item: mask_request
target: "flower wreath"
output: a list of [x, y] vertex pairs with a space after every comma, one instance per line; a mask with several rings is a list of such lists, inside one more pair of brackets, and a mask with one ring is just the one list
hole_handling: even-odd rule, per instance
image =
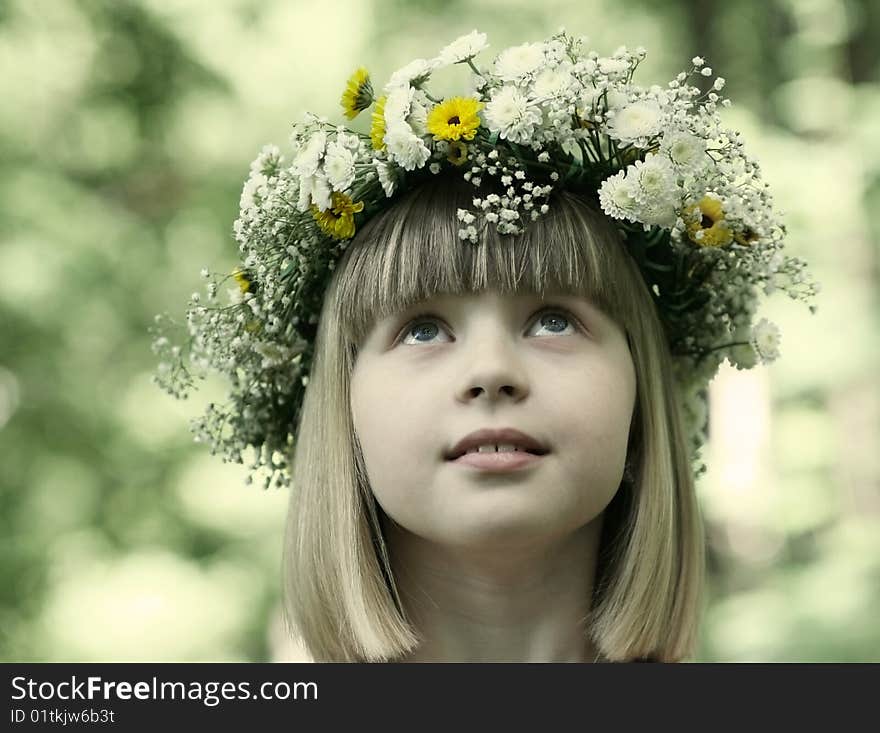
[[[758, 294], [779, 290], [808, 303], [820, 288], [806, 273], [806, 262], [783, 254], [784, 228], [757, 163], [745, 153], [739, 132], [723, 127], [717, 108], [731, 103], [719, 95], [726, 81], [718, 76], [707, 93], [687, 83], [692, 76], [713, 76], [701, 57], [664, 87], [633, 85], [633, 74], [647, 52], [622, 47], [607, 57], [588, 49], [586, 37], [569, 37], [564, 28], [545, 41], [503, 49], [488, 66], [479, 67], [474, 59], [488, 47], [485, 34], [474, 31], [445, 46], [433, 59], [416, 59], [394, 73], [377, 98], [367, 71], [359, 67], [348, 80], [340, 102], [348, 120], [373, 106], [370, 133], [360, 134], [307, 112], [292, 134], [293, 157], [288, 163], [276, 146], [266, 146], [250, 167], [234, 229], [243, 263], [230, 274], [212, 275], [205, 267], [206, 297], [194, 292], [186, 314], [187, 342], [178, 346], [165, 334], [177, 325], [166, 313], [155, 318], [153, 350], [161, 358], [154, 382], [180, 399], [211, 369], [226, 375], [231, 383], [228, 402], [211, 405], [191, 424], [197, 442], [206, 442], [227, 461], [242, 463], [247, 448], [255, 450], [250, 474], [265, 471], [264, 486], [289, 484], [289, 459], [313, 357], [318, 318], [331, 274], [358, 227], [420, 179], [452, 168], [477, 187], [491, 177], [501, 193], [473, 199], [471, 209], [458, 209], [460, 240], [476, 246], [485, 227], [495, 226], [500, 234], [515, 234], [548, 211], [550, 194], [561, 187], [590, 195], [619, 228], [622, 242], [636, 261], [657, 305], [667, 335], [697, 476], [706, 470], [698, 455], [705, 438], [706, 387], [725, 358], [741, 370], [774, 360], [779, 352], [780, 329], [763, 317], [754, 323]], [[425, 87], [435, 70], [459, 63], [472, 71], [470, 93], [437, 100]], [[232, 279], [226, 303], [217, 291]]]

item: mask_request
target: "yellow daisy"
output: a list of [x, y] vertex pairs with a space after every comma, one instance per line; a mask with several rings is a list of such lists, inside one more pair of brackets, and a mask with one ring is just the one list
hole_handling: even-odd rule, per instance
[[312, 203], [311, 212], [322, 231], [332, 237], [338, 240], [350, 239], [355, 234], [354, 214], [362, 211], [364, 207], [363, 202], [354, 203], [350, 197], [342, 193], [334, 191], [331, 195], [331, 208], [325, 211], [321, 211]]
[[435, 140], [457, 141], [461, 139], [473, 140], [480, 123], [480, 119], [477, 113], [484, 105], [483, 103], [471, 98], [451, 97], [433, 108], [427, 117], [426, 124], [427, 130], [433, 134]]
[[447, 156], [447, 160], [457, 166], [463, 165], [468, 160], [468, 147], [466, 144], [459, 141], [452, 141], [449, 146], [449, 151]]
[[372, 114], [372, 124], [370, 133], [372, 145], [375, 150], [384, 150], [386, 146], [384, 140], [386, 130], [384, 114], [384, 110], [388, 95], [384, 95], [376, 100], [376, 106]]
[[[717, 247], [729, 245], [733, 239], [732, 232], [727, 227], [724, 221], [724, 213], [720, 203], [717, 199], [706, 196], [698, 204], [702, 214], [701, 220], [688, 225], [688, 233], [691, 240], [702, 247]], [[687, 208], [687, 213], [693, 213], [697, 207], [693, 206]], [[698, 239], [696, 235], [702, 231], [702, 236]]]
[[250, 291], [252, 283], [245, 272], [239, 268], [236, 268], [232, 273], [232, 275], [238, 284], [241, 292], [243, 294]]
[[356, 70], [347, 81], [347, 85], [340, 101], [347, 119], [352, 119], [373, 103], [373, 90], [367, 70], [362, 67]]

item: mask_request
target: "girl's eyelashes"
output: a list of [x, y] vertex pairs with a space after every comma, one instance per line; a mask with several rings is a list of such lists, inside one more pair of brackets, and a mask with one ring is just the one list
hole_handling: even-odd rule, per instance
[[[417, 343], [429, 343], [437, 333], [437, 329], [423, 328], [427, 324], [437, 323], [441, 324], [448, 330], [443, 319], [432, 313], [426, 312], [418, 315], [409, 320], [396, 339], [395, 343], [401, 342], [410, 345]], [[532, 324], [539, 320], [542, 328], [548, 329], [548, 333], [566, 335], [566, 325], [571, 325], [576, 330], [586, 331], [576, 318], [567, 309], [558, 307], [548, 307], [541, 310], [536, 316]], [[423, 335], [422, 339], [416, 338], [407, 343], [406, 339], [415, 333]], [[543, 317], [550, 315], [561, 316], [561, 318], [543, 320]], [[560, 321], [565, 322], [560, 329], [558, 325]]]

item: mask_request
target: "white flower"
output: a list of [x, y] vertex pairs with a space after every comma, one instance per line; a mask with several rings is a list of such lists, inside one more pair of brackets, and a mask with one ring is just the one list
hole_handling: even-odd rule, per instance
[[521, 45], [505, 49], [496, 59], [494, 69], [496, 75], [503, 81], [514, 82], [537, 69], [545, 63], [544, 45], [540, 43], [526, 43]]
[[393, 73], [385, 87], [385, 91], [389, 91], [395, 88], [410, 85], [412, 81], [419, 84], [427, 80], [435, 67], [435, 61], [418, 58], [412, 61], [405, 66]]
[[676, 184], [674, 170], [669, 160], [666, 156], [649, 153], [644, 161], [637, 161], [627, 169], [627, 177], [631, 178], [633, 194], [640, 205], [659, 200], [668, 201], [670, 191], [675, 190]]
[[654, 100], [642, 100], [631, 104], [618, 110], [607, 126], [607, 133], [611, 138], [626, 143], [633, 143], [642, 138], [650, 138], [661, 131], [663, 120], [660, 105]]
[[257, 342], [253, 344], [253, 349], [263, 357], [262, 369], [277, 365], [283, 360], [283, 349], [276, 344], [269, 342]]
[[769, 364], [778, 358], [781, 335], [780, 329], [773, 323], [763, 317], [753, 328], [750, 342], [752, 347], [756, 352], [762, 363]]
[[665, 153], [675, 165], [689, 171], [695, 171], [705, 164], [704, 156], [706, 151], [706, 145], [704, 140], [688, 132], [681, 130], [676, 130], [664, 135], [661, 145], [661, 151]]
[[550, 97], [555, 97], [566, 92], [574, 82], [572, 75], [568, 71], [561, 69], [544, 69], [537, 76], [532, 85], [532, 92], [534, 96], [539, 98]]
[[409, 86], [405, 85], [396, 88], [389, 92], [386, 101], [384, 109], [384, 117], [386, 121], [386, 127], [396, 123], [405, 122], [407, 117], [411, 114], [411, 105], [415, 90]]
[[630, 64], [626, 59], [605, 57], [598, 59], [598, 67], [601, 72], [612, 79], [619, 79], [627, 76], [630, 69]]
[[745, 370], [753, 368], [758, 363], [757, 352], [750, 343], [750, 333], [747, 325], [740, 325], [733, 332], [730, 339], [738, 345], [730, 346], [727, 356], [729, 362], [738, 370]]
[[536, 125], [540, 124], [542, 117], [541, 110], [530, 104], [528, 99], [514, 87], [506, 86], [493, 93], [491, 100], [486, 107], [484, 116], [489, 129], [493, 131], [499, 131], [501, 138], [508, 139], [512, 142], [522, 144], [530, 141]]
[[614, 175], [604, 180], [599, 189], [599, 199], [602, 210], [610, 217], [618, 219], [628, 219], [635, 222], [635, 214], [637, 210], [637, 203], [629, 181], [627, 180], [625, 171], [621, 171]]
[[486, 42], [486, 34], [473, 30], [471, 33], [460, 37], [446, 46], [441, 50], [436, 58], [437, 63], [445, 66], [463, 62], [481, 52], [489, 46]]
[[[561, 149], [567, 154], [579, 162], [583, 161], [583, 153], [578, 142], [574, 139], [570, 138], [563, 141], [560, 145]], [[538, 160], [541, 160], [540, 155]], [[544, 156], [544, 153], [540, 154]], [[549, 160], [549, 155], [547, 157]]]
[[611, 89], [607, 91], [606, 100], [608, 110], [615, 110], [628, 104], [629, 100], [629, 96], [623, 91], [616, 89]]
[[351, 186], [355, 177], [355, 158], [352, 151], [337, 142], [332, 142], [328, 145], [324, 165], [324, 169], [331, 187], [337, 191], [345, 191]]
[[319, 130], [313, 134], [305, 145], [300, 149], [293, 162], [293, 167], [296, 173], [300, 176], [314, 176], [325, 151], [326, 141], [326, 134]]
[[398, 164], [406, 170], [421, 168], [430, 156], [430, 151], [421, 138], [413, 133], [411, 128], [404, 123], [394, 123], [386, 131], [385, 140], [389, 154]]
[[310, 202], [319, 208], [319, 210], [324, 211], [328, 210], [331, 206], [331, 189], [328, 181], [323, 171], [319, 171], [316, 175], [312, 176], [302, 177], [299, 183], [299, 190], [298, 207], [299, 211], [304, 212], [308, 210]]
[[472, 213], [466, 209], [459, 208], [457, 211], [457, 219], [467, 225], [471, 224], [475, 221], [476, 217]]
[[240, 209], [244, 211], [252, 208], [255, 204], [254, 194], [258, 192], [265, 193], [261, 191], [267, 182], [266, 178], [262, 173], [253, 172], [245, 183], [243, 187], [240, 199]]
[[424, 135], [428, 133], [426, 128], [428, 111], [426, 106], [420, 101], [418, 97], [414, 97], [411, 103], [411, 113], [407, 116], [406, 121], [418, 135]]
[[578, 113], [582, 117], [589, 113], [594, 103], [600, 96], [600, 92], [592, 86], [586, 86], [580, 93], [577, 101], [579, 106]]
[[396, 189], [396, 181], [392, 174], [390, 167], [385, 162], [378, 160], [374, 160], [378, 178], [387, 198], [391, 197]]
[[677, 214], [675, 210], [673, 200], [669, 197], [663, 197], [659, 198], [651, 199], [640, 205], [636, 213], [636, 220], [644, 224], [663, 227], [670, 228], [674, 225], [677, 219]]

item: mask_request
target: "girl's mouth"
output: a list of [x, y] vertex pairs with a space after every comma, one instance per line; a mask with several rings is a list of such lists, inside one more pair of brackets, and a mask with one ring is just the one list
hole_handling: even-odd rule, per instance
[[541, 455], [524, 451], [501, 451], [497, 452], [481, 452], [467, 453], [448, 462], [470, 467], [487, 472], [505, 472], [519, 470], [538, 465], [544, 458], [546, 454]]

